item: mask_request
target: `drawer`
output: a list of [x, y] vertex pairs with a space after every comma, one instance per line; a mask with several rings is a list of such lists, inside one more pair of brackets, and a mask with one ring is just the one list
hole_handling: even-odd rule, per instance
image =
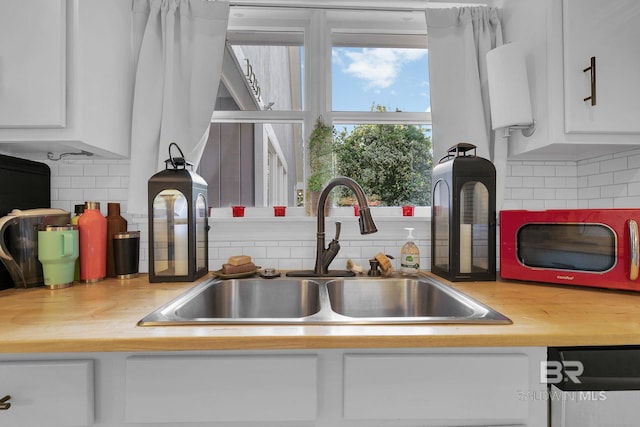
[[7, 410], [0, 411], [0, 425], [15, 427], [82, 427], [92, 425], [94, 418], [94, 383], [93, 360], [79, 360], [77, 361], [42, 361], [0, 362], [0, 398], [9, 395], [11, 407]]
[[523, 354], [458, 354], [358, 355], [352, 354], [344, 356], [344, 418], [354, 420], [358, 419], [399, 420], [407, 419], [422, 420], [471, 420], [491, 423], [523, 421], [528, 417], [528, 403], [520, 398], [522, 390], [529, 390], [529, 358]]
[[297, 421], [312, 420], [316, 419], [318, 392], [317, 357], [313, 355], [289, 356], [258, 356], [132, 356], [126, 360], [126, 421], [133, 423], [174, 422], [255, 421]]

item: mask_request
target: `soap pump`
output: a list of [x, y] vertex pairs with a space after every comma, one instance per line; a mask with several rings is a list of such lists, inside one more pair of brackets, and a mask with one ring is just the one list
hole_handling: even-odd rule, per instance
[[407, 242], [401, 247], [401, 273], [404, 275], [414, 275], [418, 273], [420, 266], [419, 267], [420, 261], [419, 248], [415, 245], [414, 241], [413, 232], [414, 228], [404, 228], [408, 231]]

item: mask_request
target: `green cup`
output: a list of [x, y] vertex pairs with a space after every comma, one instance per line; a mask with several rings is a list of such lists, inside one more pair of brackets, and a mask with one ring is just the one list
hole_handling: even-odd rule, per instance
[[52, 289], [65, 288], [73, 284], [75, 269], [75, 264], [79, 254], [79, 238], [77, 226], [73, 225], [61, 226], [46, 225], [41, 227], [38, 232], [38, 258], [41, 263], [43, 268], [44, 282], [45, 287]]

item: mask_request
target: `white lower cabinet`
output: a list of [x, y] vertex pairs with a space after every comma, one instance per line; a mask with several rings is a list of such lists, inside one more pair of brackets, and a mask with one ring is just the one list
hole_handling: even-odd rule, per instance
[[0, 398], [7, 394], [11, 395], [11, 409], [0, 412], [0, 426], [19, 427], [359, 427], [507, 426], [548, 427], [548, 403], [546, 385], [540, 382], [541, 362], [546, 360], [546, 347], [501, 347], [494, 348], [313, 349], [302, 350], [203, 351], [82, 353], [81, 361], [77, 353], [25, 354], [0, 354]]
[[346, 354], [344, 362], [344, 418], [350, 420], [419, 420], [468, 422], [497, 423], [525, 423], [528, 416], [528, 402], [520, 398], [519, 392], [530, 389], [529, 360], [526, 354], [454, 354], [381, 354], [377, 355], [359, 354]]
[[94, 376], [92, 360], [40, 360], [36, 361], [0, 361], [0, 399], [6, 396], [11, 396], [7, 401], [11, 407], [0, 411], [0, 426], [15, 427], [81, 427], [94, 425]]
[[317, 357], [305, 355], [297, 356], [266, 356], [209, 356], [131, 357], [126, 360], [125, 418], [127, 422], [139, 423], [186, 422], [271, 421], [307, 421], [317, 419], [318, 386]]

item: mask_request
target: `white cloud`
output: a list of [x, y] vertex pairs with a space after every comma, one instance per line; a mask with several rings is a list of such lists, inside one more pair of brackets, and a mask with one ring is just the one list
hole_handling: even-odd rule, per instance
[[409, 62], [417, 60], [426, 55], [426, 51], [415, 49], [364, 48], [360, 51], [348, 50], [344, 51], [344, 57], [334, 55], [334, 59], [335, 63], [341, 65], [344, 72], [364, 81], [365, 83], [365, 89], [383, 89], [392, 85], [395, 81], [399, 72], [403, 65]]

